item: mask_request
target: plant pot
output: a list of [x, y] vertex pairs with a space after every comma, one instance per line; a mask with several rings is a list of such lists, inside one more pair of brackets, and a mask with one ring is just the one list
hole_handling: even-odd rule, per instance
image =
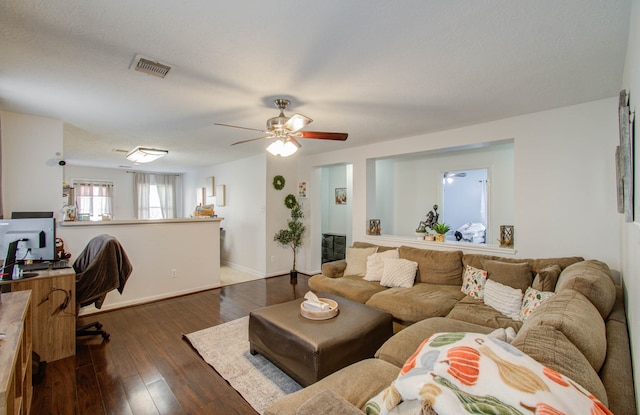
[[437, 242], [445, 242], [445, 234], [437, 234], [435, 238]]
[[298, 273], [297, 271], [290, 271], [290, 282], [293, 284], [297, 283], [297, 279]]
[[416, 238], [419, 240], [424, 240], [426, 233], [424, 233], [416, 232], [415, 235], [416, 233]]
[[436, 235], [432, 234], [426, 234], [424, 239], [427, 241], [435, 241], [436, 237]]

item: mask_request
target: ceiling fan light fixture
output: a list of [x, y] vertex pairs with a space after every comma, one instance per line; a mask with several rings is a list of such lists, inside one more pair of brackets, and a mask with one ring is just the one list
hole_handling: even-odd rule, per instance
[[281, 139], [277, 139], [271, 144], [267, 147], [267, 151], [275, 156], [287, 157], [297, 152], [298, 148], [300, 148], [300, 144], [289, 140], [285, 141]]
[[138, 146], [128, 153], [126, 157], [128, 160], [134, 163], [148, 163], [156, 160], [168, 154], [168, 150], [157, 149]]
[[267, 147], [267, 151], [273, 155], [276, 156], [280, 155], [284, 146], [284, 144], [282, 140], [281, 139], [277, 139]]

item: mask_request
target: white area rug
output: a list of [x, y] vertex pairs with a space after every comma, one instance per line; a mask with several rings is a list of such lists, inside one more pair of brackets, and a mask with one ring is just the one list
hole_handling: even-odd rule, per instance
[[184, 335], [203, 358], [209, 364], [240, 393], [243, 397], [258, 413], [262, 414], [267, 407], [281, 397], [301, 389], [300, 385], [259, 354], [254, 356], [249, 353], [248, 328], [249, 317], [243, 317], [236, 320], [192, 333]]

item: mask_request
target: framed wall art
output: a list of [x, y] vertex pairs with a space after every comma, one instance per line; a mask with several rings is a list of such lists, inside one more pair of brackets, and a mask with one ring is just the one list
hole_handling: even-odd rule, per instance
[[347, 203], [347, 195], [346, 188], [335, 188], [335, 204], [340, 205], [346, 205]]
[[306, 181], [302, 181], [298, 183], [298, 198], [307, 198], [307, 183]]
[[629, 105], [629, 93], [625, 90], [621, 90], [619, 96], [619, 124], [620, 144], [616, 151], [616, 163], [617, 169], [616, 174], [618, 181], [617, 185], [618, 197], [618, 211], [625, 214], [625, 222], [634, 222], [634, 151], [633, 120]]

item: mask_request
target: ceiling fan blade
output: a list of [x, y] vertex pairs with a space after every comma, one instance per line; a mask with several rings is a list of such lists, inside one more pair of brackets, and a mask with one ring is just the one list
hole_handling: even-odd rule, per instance
[[323, 132], [305, 131], [300, 131], [295, 133], [295, 137], [299, 138], [312, 139], [318, 139], [335, 140], [344, 141], [348, 138], [348, 133]]
[[265, 136], [249, 139], [247, 139], [235, 142], [231, 144], [231, 146], [239, 144], [245, 143], [262, 139], [270, 138], [274, 137], [270, 135], [266, 136]]
[[284, 125], [285, 129], [292, 133], [297, 131], [303, 128], [307, 125], [313, 121], [312, 119], [300, 114], [296, 113], [290, 117]]
[[218, 123], [214, 123], [214, 125], [229, 127], [242, 129], [256, 131], [266, 133], [268, 132], [263, 130], [251, 128], [238, 126], [226, 124]]
[[288, 141], [292, 142], [297, 148], [301, 148], [301, 144], [297, 141], [293, 135], [290, 135], [288, 139]]

